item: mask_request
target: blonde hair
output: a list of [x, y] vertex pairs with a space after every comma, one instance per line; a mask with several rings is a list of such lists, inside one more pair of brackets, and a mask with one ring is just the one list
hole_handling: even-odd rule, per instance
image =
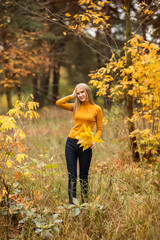
[[[92, 104], [94, 105], [95, 104], [93, 98], [91, 91], [88, 85], [84, 83], [79, 83], [75, 88], [75, 92], [77, 88], [81, 88], [82, 89], [86, 92], [87, 96], [87, 100]], [[82, 103], [78, 98], [77, 96], [76, 98], [73, 109], [73, 120], [75, 115], [75, 114], [80, 107]]]

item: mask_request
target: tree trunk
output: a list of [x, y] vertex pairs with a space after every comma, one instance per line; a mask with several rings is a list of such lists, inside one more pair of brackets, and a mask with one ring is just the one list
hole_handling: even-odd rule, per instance
[[46, 72], [44, 72], [41, 78], [40, 87], [39, 101], [40, 107], [41, 108], [44, 106], [45, 100], [48, 94], [49, 84], [49, 71], [45, 73]]
[[99, 44], [99, 40], [100, 36], [99, 29], [97, 29], [96, 32], [96, 40], [98, 45], [97, 46], [97, 50], [98, 52], [96, 53], [97, 67], [100, 68], [102, 64], [101, 61], [101, 56], [98, 54], [99, 50], [100, 50], [99, 47], [100, 49]]
[[146, 27], [145, 23], [143, 23], [141, 29], [142, 27], [142, 31], [143, 39], [146, 40]]
[[33, 92], [34, 100], [37, 102], [39, 102], [39, 96], [38, 83], [37, 75], [36, 73], [32, 80]]
[[[124, 3], [124, 4], [126, 11], [126, 38], [127, 46], [129, 46], [129, 42], [128, 42], [131, 36], [131, 24], [130, 15], [130, 11], [131, 1], [133, 0], [125, 0]], [[133, 115], [133, 96], [132, 96], [128, 94], [126, 99], [127, 103], [127, 112], [129, 120], [128, 121], [128, 127], [129, 133], [130, 135], [135, 129], [134, 123], [130, 121]], [[130, 137], [130, 142], [132, 154], [132, 160], [135, 161], [140, 161], [139, 153], [138, 150], [137, 146], [136, 137]], [[128, 68], [132, 63], [131, 52], [128, 52], [126, 56], [126, 64]], [[132, 80], [132, 76], [130, 75], [128, 75], [128, 82]], [[133, 85], [131, 84], [129, 84], [129, 89], [127, 90], [131, 90], [133, 89]]]
[[19, 84], [16, 85], [17, 91], [18, 100], [21, 100], [21, 96], [22, 94], [21, 89], [21, 85]]
[[53, 97], [53, 105], [55, 105], [59, 92], [59, 78], [60, 76], [59, 72], [60, 68], [60, 64], [58, 63], [54, 63], [53, 76], [53, 89], [52, 93]]
[[6, 95], [7, 99], [8, 109], [10, 109], [14, 106], [12, 106], [11, 93], [11, 88], [10, 87], [6, 87]]
[[[110, 48], [111, 40], [110, 36], [111, 32], [111, 28], [109, 26], [106, 30], [105, 34], [106, 40], [108, 46], [106, 50], [107, 62], [109, 62], [109, 60], [111, 57], [111, 46]], [[108, 86], [109, 86], [106, 92], [105, 99], [104, 98], [105, 102], [105, 108], [108, 110], [112, 109], [111, 108], [111, 102], [112, 102], [110, 97], [109, 96], [110, 92], [111, 82], [108, 82]], [[106, 15], [109, 16], [110, 16], [110, 7], [109, 3], [106, 3], [105, 5]]]
[[[7, 36], [8, 32], [7, 28], [4, 28], [2, 32], [2, 40], [4, 51], [3, 49], [4, 53], [6, 51], [7, 53], [8, 49]], [[4, 76], [5, 82], [9, 84], [8, 81], [9, 78], [10, 80], [10, 75], [9, 68], [5, 66], [8, 65], [8, 59], [4, 57], [3, 59], [3, 63], [5, 67]], [[12, 107], [11, 92], [11, 86], [10, 88], [9, 86], [5, 88], [6, 95], [8, 107], [8, 109], [11, 109]]]

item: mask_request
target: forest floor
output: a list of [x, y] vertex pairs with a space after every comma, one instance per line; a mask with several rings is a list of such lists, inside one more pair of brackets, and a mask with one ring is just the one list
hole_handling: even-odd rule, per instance
[[160, 165], [149, 164], [144, 162], [138, 163], [131, 162], [131, 154], [129, 149], [127, 128], [124, 119], [123, 112], [118, 108], [114, 107], [110, 113], [104, 110], [104, 124], [102, 138], [105, 143], [97, 143], [96, 148], [93, 152], [93, 156], [89, 174], [89, 202], [86, 204], [81, 204], [80, 199], [80, 186], [78, 181], [77, 192], [77, 199], [74, 205], [69, 205], [67, 188], [68, 182], [67, 172], [64, 153], [65, 142], [68, 134], [72, 126], [72, 117], [71, 113], [57, 108], [46, 108], [41, 110], [39, 119], [24, 124], [24, 130], [27, 135], [27, 140], [25, 140], [26, 153], [29, 157], [17, 166], [17, 171], [13, 185], [14, 191], [11, 193], [15, 200], [11, 203], [10, 210], [11, 217], [8, 220], [2, 210], [0, 217], [0, 239], [7, 239], [6, 234], [7, 231], [10, 239], [26, 239], [28, 240], [33, 239], [92, 240], [160, 240]]

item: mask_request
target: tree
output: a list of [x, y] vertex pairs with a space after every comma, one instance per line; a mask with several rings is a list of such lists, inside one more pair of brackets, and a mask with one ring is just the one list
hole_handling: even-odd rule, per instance
[[[132, 150], [132, 157], [135, 162], [138, 158], [134, 157], [137, 151], [139, 155], [139, 158], [141, 154], [141, 159], [156, 160], [154, 156], [157, 154], [157, 149], [159, 148], [160, 140], [160, 71], [159, 73], [160, 65], [160, 59], [159, 52], [160, 50], [156, 44], [150, 43], [148, 41], [144, 41], [142, 37], [138, 38], [136, 34], [135, 36], [131, 38], [126, 46], [124, 47], [125, 55], [123, 56], [116, 63], [112, 58], [105, 68], [101, 68], [95, 73], [91, 75], [91, 83], [99, 87], [99, 91], [98, 94], [104, 94], [108, 80], [114, 81], [111, 72], [120, 72], [120, 77], [118, 82], [115, 86], [111, 88], [111, 95], [114, 95], [119, 98], [125, 96], [127, 100], [128, 120], [128, 125], [130, 137], [131, 144]], [[100, 81], [95, 79], [100, 78]], [[130, 62], [128, 63], [129, 60], [133, 60]]]
[[[80, 55], [83, 55], [79, 53], [79, 58], [77, 52], [81, 51], [80, 50], [80, 46], [79, 45], [80, 41], [74, 40], [73, 40], [72, 36], [66, 34], [67, 26], [67, 17], [65, 14], [67, 10], [71, 13], [77, 13], [84, 10], [82, 10], [82, 9], [75, 0], [70, 0], [64, 1], [53, 0], [55, 1], [49, 1], [45, 5], [45, 10], [47, 14], [48, 19], [52, 20], [53, 21], [47, 23], [48, 25], [48, 30], [50, 34], [50, 38], [47, 39], [50, 46], [50, 53], [51, 71], [53, 71], [52, 88], [52, 101], [53, 105], [54, 105], [56, 101], [59, 94], [60, 67], [66, 68], [67, 72], [72, 71], [72, 67], [74, 64], [76, 73], [75, 74], [77, 76], [81, 69], [81, 73], [79, 75], [83, 72], [80, 66], [84, 63], [79, 61], [79, 66], [76, 60], [81, 59]], [[74, 46], [77, 50], [73, 52], [73, 48]], [[86, 72], [85, 74], [85, 79], [87, 75], [87, 73]], [[71, 41], [73, 43], [70, 45]], [[75, 61], [72, 60], [74, 59]]]
[[0, 70], [1, 78], [1, 84], [6, 91], [7, 98], [8, 104], [8, 108], [12, 108], [11, 96], [11, 92], [14, 87], [17, 87], [19, 90], [23, 81], [31, 75], [35, 77], [36, 73], [42, 68], [39, 66], [43, 65], [43, 70], [50, 64], [46, 55], [47, 47], [43, 48], [38, 46], [37, 50], [37, 45], [35, 39], [40, 37], [41, 33], [40, 31], [31, 31], [31, 28], [28, 27], [28, 23], [29, 19], [24, 16], [24, 12], [16, 5], [12, 2], [3, 1], [1, 8], [2, 12], [0, 29], [1, 28], [0, 42], [1, 48], [0, 47], [1, 61], [0, 60], [1, 68], [1, 72]]
[[[125, 46], [129, 47], [130, 42], [129, 41], [131, 37], [131, 21], [130, 16], [131, 0], [125, 0], [124, 3], [125, 12], [126, 20], [126, 39], [127, 45]], [[127, 94], [126, 101], [127, 110], [128, 118], [128, 126], [129, 136], [135, 129], [134, 122], [131, 121], [131, 119], [133, 115], [133, 96], [129, 94]], [[135, 136], [133, 137], [130, 136], [130, 141], [132, 152], [132, 159], [135, 161], [139, 161], [140, 159], [138, 150], [137, 145], [136, 137]], [[127, 52], [126, 55], [126, 66], [127, 68], [132, 65], [132, 59], [131, 52]], [[130, 82], [132, 82], [132, 75], [130, 74], [129, 73], [127, 81]], [[133, 87], [133, 83], [129, 85], [129, 90], [132, 91]]]

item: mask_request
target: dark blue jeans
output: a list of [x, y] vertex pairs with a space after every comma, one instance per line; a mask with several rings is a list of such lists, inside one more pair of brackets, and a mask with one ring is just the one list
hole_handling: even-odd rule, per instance
[[79, 176], [81, 188], [81, 195], [82, 203], [88, 200], [88, 173], [92, 156], [92, 150], [93, 149], [89, 148], [84, 151], [82, 149], [77, 143], [78, 141], [77, 139], [73, 139], [69, 137], [68, 137], [66, 142], [65, 149], [65, 153], [67, 166], [68, 174], [68, 187], [69, 201], [72, 205], [73, 201], [73, 197], [76, 198], [76, 193], [77, 173], [77, 157], [79, 160]]

